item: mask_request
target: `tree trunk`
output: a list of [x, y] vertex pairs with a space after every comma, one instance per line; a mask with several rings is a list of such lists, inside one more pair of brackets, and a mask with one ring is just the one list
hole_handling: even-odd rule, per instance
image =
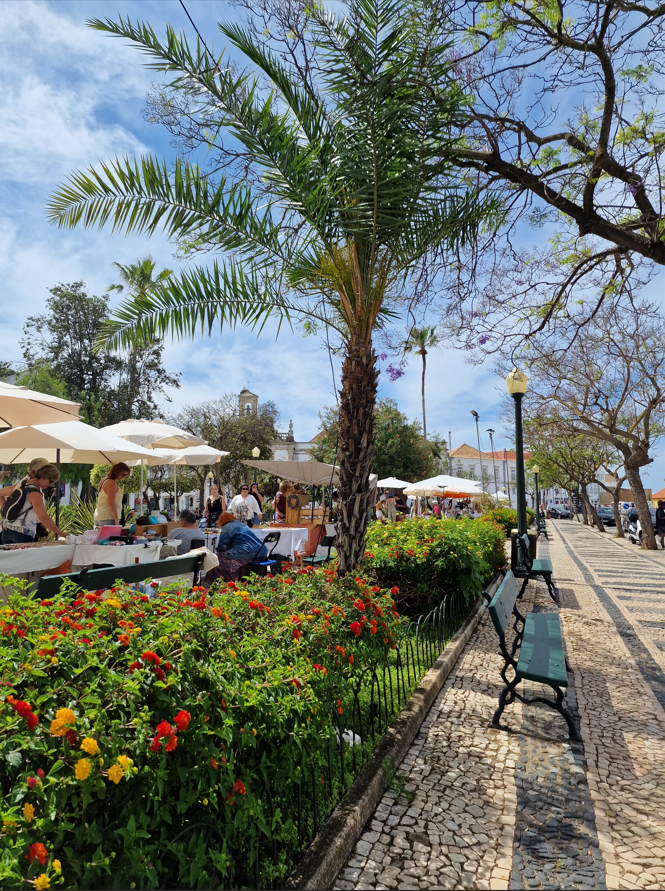
[[602, 522], [596, 511], [594, 509], [590, 502], [585, 485], [581, 491], [581, 496], [586, 513], [591, 525], [595, 525], [598, 530], [603, 533], [606, 531]]
[[656, 550], [657, 546], [655, 534], [650, 512], [639, 470], [639, 468], [625, 466], [625, 474], [630, 486], [633, 500], [635, 504], [643, 535], [643, 548], [651, 550]]
[[620, 508], [619, 509], [621, 483], [615, 487], [612, 494], [613, 498], [613, 505], [612, 503], [614, 517], [617, 529], [617, 537], [621, 538], [625, 538], [624, 530], [622, 526]]
[[365, 536], [369, 515], [369, 478], [374, 448], [374, 414], [378, 377], [375, 365], [376, 357], [372, 346], [366, 347], [361, 343], [353, 343], [348, 345], [342, 369], [342, 387], [340, 393], [339, 424], [339, 498], [337, 547], [339, 576], [354, 570], [364, 553]]
[[423, 437], [425, 441], [427, 440], [426, 427], [425, 397], [425, 384], [426, 362], [426, 351], [423, 351], [422, 356], [423, 367], [422, 372], [422, 383], [421, 387], [422, 403], [423, 425]]

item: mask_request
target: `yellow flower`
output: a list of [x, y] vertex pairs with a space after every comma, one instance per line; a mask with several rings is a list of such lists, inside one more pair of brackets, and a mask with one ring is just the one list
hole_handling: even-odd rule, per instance
[[100, 751], [97, 741], [94, 739], [89, 737], [85, 737], [80, 745], [80, 749], [84, 751], [91, 756], [98, 755]]
[[207, 798], [204, 798], [203, 801], [203, 805], [205, 806], [209, 805], [207, 804], [209, 803]]
[[65, 708], [57, 710], [55, 719], [51, 724], [50, 731], [52, 735], [64, 737], [69, 727], [68, 725], [74, 725], [76, 720], [74, 712], [71, 709]]
[[104, 763], [104, 759], [100, 757], [99, 760], [99, 766], [102, 767], [103, 767]]
[[23, 813], [25, 818], [29, 823], [33, 820], [35, 812], [34, 806], [29, 803], [25, 803], [23, 809]]
[[9, 819], [3, 819], [3, 832], [8, 834], [12, 834], [16, 832], [17, 828], [16, 821]]
[[108, 773], [108, 779], [113, 782], [117, 785], [123, 777], [123, 769], [119, 765], [115, 764], [110, 767]]
[[121, 602], [114, 598], [109, 598], [105, 601], [106, 605], [116, 608], [120, 608], [121, 606]]
[[133, 762], [125, 755], [121, 755], [116, 758], [118, 763], [122, 768], [123, 770], [127, 770]]
[[230, 650], [229, 652], [232, 659], [236, 659], [236, 653], [234, 650]]
[[132, 773], [135, 775], [139, 774], [138, 773], [138, 769], [135, 767], [132, 768]]
[[57, 665], [59, 662], [58, 658], [54, 656], [52, 656], [51, 659], [51, 663], [55, 665]]
[[89, 776], [91, 770], [91, 766], [90, 761], [86, 758], [82, 758], [77, 762], [75, 770], [75, 775], [76, 779], [83, 781]]
[[50, 879], [46, 874], [42, 874], [36, 878], [33, 886], [36, 891], [43, 891], [43, 889], [50, 889]]
[[61, 871], [61, 862], [57, 859], [55, 860], [54, 860], [52, 865], [54, 870], [54, 871], [59, 872]]

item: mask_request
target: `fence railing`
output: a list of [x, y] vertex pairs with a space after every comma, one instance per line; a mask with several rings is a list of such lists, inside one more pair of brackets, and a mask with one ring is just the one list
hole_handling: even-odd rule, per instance
[[[246, 887], [263, 888], [282, 887], [285, 876], [298, 861], [369, 758], [390, 724], [468, 615], [469, 608], [459, 595], [446, 596], [437, 608], [409, 623], [397, 648], [394, 662], [390, 665], [367, 667], [359, 672], [340, 695], [343, 705], [342, 716], [336, 704], [331, 706], [332, 722], [335, 732], [317, 751], [302, 752], [295, 778], [277, 792], [266, 777], [263, 793], [266, 811], [262, 825], [270, 827], [268, 831], [255, 829], [250, 840], [244, 839], [242, 851], [235, 849], [229, 858], [235, 865], [226, 887], [235, 888]], [[273, 828], [279, 810], [279, 840]]]

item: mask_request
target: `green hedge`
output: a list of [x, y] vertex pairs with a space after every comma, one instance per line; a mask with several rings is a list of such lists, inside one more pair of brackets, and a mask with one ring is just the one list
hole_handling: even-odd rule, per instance
[[[30, 879], [36, 888], [175, 888], [254, 887], [257, 840], [278, 848], [278, 863], [262, 858], [259, 885], [282, 887], [298, 846], [296, 782], [306, 755], [305, 783], [327, 779], [330, 746], [337, 752], [336, 727], [351, 728], [353, 701], [349, 692], [368, 666], [393, 666], [403, 622], [396, 611], [393, 595], [360, 575], [337, 580], [332, 569], [287, 574], [238, 588], [233, 584], [207, 596], [202, 590], [155, 589], [155, 597], [138, 596], [129, 586], [118, 586], [105, 601], [95, 594], [40, 603], [15, 593], [0, 616], [0, 672], [4, 689], [0, 703], [0, 778], [4, 798], [0, 888], [24, 888]], [[335, 776], [337, 798], [345, 790]], [[1, 576], [1, 584], [21, 584]]]
[[[510, 537], [511, 530], [517, 528], [518, 524], [517, 510], [510, 508], [498, 507], [484, 513], [479, 519], [489, 523], [493, 522], [498, 524], [504, 528], [505, 537]], [[529, 526], [535, 521], [535, 511], [527, 507], [527, 519]]]
[[483, 588], [506, 563], [503, 531], [494, 523], [480, 523], [475, 519], [443, 520], [432, 518], [417, 518], [387, 525], [371, 524], [367, 536], [365, 567], [376, 575], [378, 584], [385, 587], [399, 586], [399, 593], [396, 597], [401, 611], [414, 616], [440, 601], [446, 595], [461, 595], [469, 605], [478, 598]]

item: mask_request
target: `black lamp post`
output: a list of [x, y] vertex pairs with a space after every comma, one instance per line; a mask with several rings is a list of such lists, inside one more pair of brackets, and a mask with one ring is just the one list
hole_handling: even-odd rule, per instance
[[538, 525], [541, 519], [540, 504], [539, 488], [538, 484], [539, 466], [537, 465], [533, 465], [532, 469], [534, 476], [535, 489], [536, 507], [536, 521]]
[[482, 460], [482, 455], [480, 447], [479, 430], [479, 414], [474, 410], [470, 411], [475, 420], [476, 428], [477, 432], [478, 452], [480, 466], [481, 486], [483, 493], [485, 492], [484, 485], [483, 475]]
[[[518, 536], [523, 536], [527, 531], [526, 496], [525, 475], [521, 402], [527, 388], [527, 376], [522, 372], [514, 368], [506, 379], [508, 390], [515, 403], [516, 464], [517, 511], [518, 521]], [[522, 551], [518, 546], [517, 551], [517, 564], [518, 568], [524, 569]]]
[[495, 460], [493, 439], [494, 429], [489, 427], [487, 431], [489, 435], [492, 454], [492, 458], [494, 478], [494, 483], [495, 493], [497, 506], [499, 506], [498, 491], [498, 485]]

